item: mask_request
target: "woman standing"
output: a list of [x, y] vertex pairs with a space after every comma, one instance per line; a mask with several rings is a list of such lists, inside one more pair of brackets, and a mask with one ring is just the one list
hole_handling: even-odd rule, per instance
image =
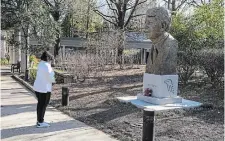
[[54, 72], [51, 66], [50, 61], [51, 60], [49, 55], [46, 51], [42, 54], [40, 63], [38, 64], [37, 71], [36, 79], [34, 83], [34, 88], [36, 96], [38, 101], [37, 106], [37, 128], [42, 128], [51, 126], [48, 123], [44, 122], [44, 117], [47, 105], [49, 104], [52, 88], [52, 83], [55, 83], [54, 74]]

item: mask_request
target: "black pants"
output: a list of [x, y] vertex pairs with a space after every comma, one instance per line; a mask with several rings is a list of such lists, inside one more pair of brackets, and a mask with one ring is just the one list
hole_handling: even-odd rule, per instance
[[38, 100], [37, 107], [37, 120], [40, 124], [41, 123], [44, 121], [44, 117], [47, 105], [49, 104], [51, 94], [50, 92], [44, 93], [35, 92], [36, 96]]

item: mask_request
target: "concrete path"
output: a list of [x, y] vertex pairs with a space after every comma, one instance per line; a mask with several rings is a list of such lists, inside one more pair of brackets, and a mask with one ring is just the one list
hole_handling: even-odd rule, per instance
[[36, 128], [35, 123], [36, 125], [36, 100], [33, 94], [26, 89], [8, 75], [2, 75], [1, 78], [1, 140], [4, 141], [117, 141], [104, 133], [72, 118], [66, 115], [52, 107], [48, 107], [45, 116], [45, 121], [50, 122], [51, 127], [47, 128]]

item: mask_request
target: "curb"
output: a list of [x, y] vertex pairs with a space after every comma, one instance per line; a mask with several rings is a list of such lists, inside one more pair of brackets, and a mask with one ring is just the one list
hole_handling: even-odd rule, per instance
[[28, 89], [33, 93], [35, 93], [35, 92], [32, 86], [27, 82], [20, 78], [19, 77], [18, 75], [12, 75], [11, 77], [20, 83]]

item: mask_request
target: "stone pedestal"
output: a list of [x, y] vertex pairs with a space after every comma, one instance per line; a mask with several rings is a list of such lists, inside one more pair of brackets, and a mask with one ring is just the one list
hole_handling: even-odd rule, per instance
[[[140, 100], [153, 104], [160, 105], [171, 104], [178, 103], [182, 103], [182, 98], [177, 96], [178, 84], [178, 75], [158, 75], [145, 73], [144, 75], [143, 84], [143, 93], [141, 93], [137, 95], [137, 99]], [[150, 95], [151, 96], [145, 96], [146, 90], [147, 89], [148, 89], [152, 91]]]
[[117, 99], [121, 102], [126, 103], [130, 103], [139, 108], [144, 109], [149, 109], [153, 111], [163, 111], [175, 109], [187, 108], [187, 109], [201, 106], [203, 104], [201, 103], [185, 99], [182, 98], [182, 102], [181, 103], [165, 104], [162, 105], [154, 104], [148, 102], [142, 101], [144, 100], [137, 99], [137, 96], [127, 96], [125, 97], [117, 97]]
[[182, 103], [182, 98], [178, 96], [177, 97], [165, 98], [161, 98], [153, 97], [145, 96], [141, 93], [137, 95], [137, 99], [153, 104], [159, 105], [172, 104], [178, 103]]
[[157, 75], [145, 73], [144, 75], [143, 84], [143, 92], [148, 88], [153, 90], [152, 95], [153, 97], [162, 98], [166, 98], [177, 97], [178, 83], [178, 75]]

